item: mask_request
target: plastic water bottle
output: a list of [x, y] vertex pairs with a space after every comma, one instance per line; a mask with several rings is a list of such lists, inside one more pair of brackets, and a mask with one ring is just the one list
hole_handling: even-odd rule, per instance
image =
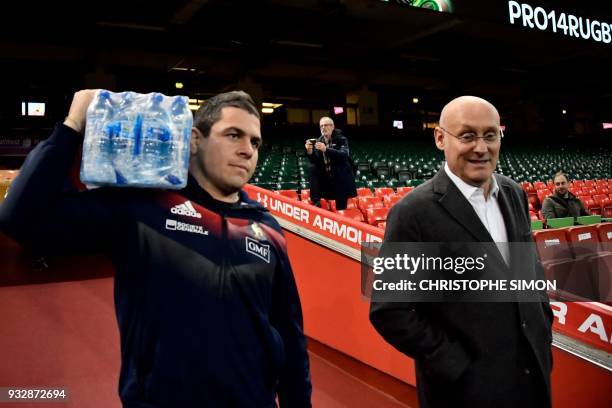
[[[173, 144], [175, 152], [174, 157], [175, 165], [173, 170], [173, 174], [180, 174], [183, 169], [188, 167], [189, 155], [189, 144], [191, 133], [191, 129], [193, 122], [193, 117], [191, 112], [188, 108], [188, 102], [187, 98], [178, 96], [173, 101], [171, 107], [171, 117], [172, 121], [178, 141], [174, 140]], [[174, 184], [176, 184], [172, 177], [169, 181]]]
[[131, 92], [116, 93], [101, 90], [88, 108], [87, 117], [87, 128], [85, 133], [81, 179], [87, 186], [102, 186], [107, 185], [152, 188], [180, 189], [186, 185], [189, 156], [189, 146], [193, 117], [188, 107], [188, 98], [184, 96], [167, 97], [160, 93], [142, 94]]
[[166, 111], [161, 105], [164, 95], [157, 93], [152, 94], [143, 114], [142, 131], [142, 139], [143, 141], [142, 152], [143, 182], [150, 183], [161, 182], [170, 172], [172, 161], [172, 135], [169, 127], [170, 123], [170, 118]]
[[113, 155], [111, 141], [111, 136], [113, 132], [110, 122], [114, 115], [114, 108], [109, 91], [100, 91], [97, 96], [93, 106], [89, 108], [87, 115], [87, 122], [86, 133], [90, 135], [89, 144], [84, 147], [84, 180], [100, 183], [115, 183], [115, 173], [112, 165]]
[[112, 123], [112, 147], [114, 158], [113, 163], [116, 174], [117, 184], [121, 185], [126, 184], [133, 179], [133, 170], [137, 167], [135, 161], [135, 136], [134, 127], [135, 111], [133, 102], [134, 98], [134, 94], [130, 92], [123, 92], [121, 95], [121, 100], [116, 114]]

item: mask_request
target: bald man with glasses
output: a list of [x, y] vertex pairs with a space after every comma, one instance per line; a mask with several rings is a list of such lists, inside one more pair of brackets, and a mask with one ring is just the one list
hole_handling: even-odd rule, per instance
[[[471, 303], [467, 302], [371, 302], [370, 321], [384, 339], [401, 352], [415, 359], [418, 395], [421, 407], [511, 407], [532, 408], [550, 407], [550, 373], [552, 366], [551, 341], [552, 314], [547, 297], [545, 293], [530, 302]], [[502, 139], [499, 114], [494, 106], [484, 99], [472, 96], [462, 96], [451, 101], [442, 110], [439, 124], [434, 133], [436, 147], [444, 152], [446, 163], [434, 177], [407, 195], [389, 211], [382, 252], [387, 243], [435, 242], [444, 243], [495, 243], [491, 260], [494, 271], [509, 273], [511, 267], [524, 266], [538, 276], [542, 274], [541, 265], [510, 248], [508, 242], [532, 242], [527, 197], [519, 185], [507, 177], [494, 173], [499, 156]]]

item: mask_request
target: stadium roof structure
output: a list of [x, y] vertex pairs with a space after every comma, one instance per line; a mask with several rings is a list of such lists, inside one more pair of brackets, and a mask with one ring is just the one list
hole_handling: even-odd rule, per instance
[[[551, 20], [546, 30], [524, 27], [518, 17], [513, 25], [509, 23], [510, 5], [511, 1], [455, 0], [453, 13], [439, 12], [409, 6], [416, 1], [346, 0], [247, 1], [241, 0], [190, 0], [152, 3], [143, 1], [108, 0], [101, 3], [25, 2], [4, 13], [4, 26], [0, 28], [0, 61], [3, 65], [5, 88], [13, 89], [24, 86], [78, 86], [84, 75], [112, 75], [119, 89], [148, 89], [152, 83], [163, 84], [172, 90], [176, 81], [185, 83], [185, 92], [203, 97], [234, 88], [239, 81], [251, 81], [261, 85], [264, 95], [279, 100], [320, 100], [366, 87], [392, 94], [419, 90], [430, 95], [429, 100], [447, 100], [448, 95], [469, 93], [498, 95], [502, 99], [513, 101], [527, 94], [547, 98], [562, 98], [612, 106], [612, 43], [574, 37], [551, 31]], [[607, 4], [594, 2], [577, 7], [574, 1], [530, 1], [532, 9], [541, 6], [540, 20], [562, 12], [601, 23], [612, 29], [612, 15]]]

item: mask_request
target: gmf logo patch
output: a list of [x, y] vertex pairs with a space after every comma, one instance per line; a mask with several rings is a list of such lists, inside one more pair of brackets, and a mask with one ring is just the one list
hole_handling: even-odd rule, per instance
[[270, 244], [263, 244], [256, 240], [250, 237], [246, 236], [245, 238], [246, 252], [256, 256], [270, 264]]

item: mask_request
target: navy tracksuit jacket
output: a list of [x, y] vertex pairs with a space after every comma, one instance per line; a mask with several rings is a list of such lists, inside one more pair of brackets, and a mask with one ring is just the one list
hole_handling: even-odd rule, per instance
[[23, 244], [45, 253], [106, 253], [115, 265], [115, 303], [121, 343], [121, 367], [119, 393], [125, 407], [274, 407], [277, 394], [281, 407], [310, 407], [311, 386], [300, 302], [280, 227], [271, 215], [242, 191], [239, 204], [226, 204], [213, 199], [190, 177], [186, 189], [174, 192], [148, 189], [101, 188], [83, 192], [67, 191], [65, 187], [71, 164], [83, 137], [64, 125], [58, 125], [49, 139], [39, 144], [28, 157], [0, 209], [0, 229]]

